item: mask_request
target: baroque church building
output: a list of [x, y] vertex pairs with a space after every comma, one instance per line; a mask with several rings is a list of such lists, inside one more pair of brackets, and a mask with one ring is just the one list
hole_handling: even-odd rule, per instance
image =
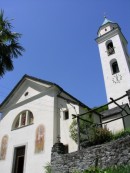
[[80, 114], [85, 112], [86, 105], [82, 103], [78, 100], [65, 91], [59, 86], [57, 84], [46, 81], [29, 76], [25, 75], [15, 87], [3, 102], [0, 106], [0, 111], [2, 114], [2, 118], [0, 122], [0, 140], [1, 144], [0, 155], [0, 172], [13, 173], [38, 173], [36, 172], [43, 173], [44, 171], [43, 167], [50, 161], [51, 157], [51, 150], [53, 145], [57, 142], [57, 138], [60, 137], [62, 142], [66, 147], [66, 151], [71, 152], [77, 150], [77, 146], [74, 141], [70, 138], [69, 127], [72, 121], [72, 114]]
[[[0, 173], [44, 173], [44, 167], [51, 159], [51, 150], [53, 146], [59, 139], [66, 146], [66, 152], [72, 152], [77, 150], [77, 144], [70, 138], [69, 127], [72, 122], [72, 114], [78, 115], [86, 112], [86, 109], [90, 109], [89, 107], [65, 91], [57, 84], [30, 76], [24, 75], [22, 79], [18, 83], [6, 98], [0, 105], [0, 111], [2, 115], [0, 123]], [[98, 43], [102, 66], [106, 90], [108, 102], [110, 101], [110, 97], [115, 99], [126, 93], [130, 88], [130, 62], [127, 47], [127, 41], [121, 31], [121, 29], [118, 24], [111, 21], [106, 18], [103, 24], [99, 29], [96, 41]], [[114, 103], [109, 106], [109, 110], [102, 112], [102, 118], [93, 113], [93, 120], [98, 123], [105, 122], [108, 128], [114, 132], [130, 126], [130, 121], [129, 117], [122, 118], [109, 123], [107, 121], [124, 116], [126, 111], [130, 112], [129, 107], [129, 101], [127, 96], [117, 103], [121, 105], [119, 109]]]

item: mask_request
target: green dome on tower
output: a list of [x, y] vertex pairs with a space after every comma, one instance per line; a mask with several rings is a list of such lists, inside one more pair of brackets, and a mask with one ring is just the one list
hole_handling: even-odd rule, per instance
[[102, 26], [110, 22], [110, 23], [114, 23], [105, 17], [103, 18], [105, 18], [103, 23]]

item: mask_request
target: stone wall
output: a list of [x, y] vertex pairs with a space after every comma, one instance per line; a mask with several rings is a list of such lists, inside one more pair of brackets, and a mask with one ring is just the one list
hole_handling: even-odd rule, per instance
[[90, 147], [79, 151], [67, 154], [63, 154], [63, 145], [60, 144], [58, 148], [58, 144], [53, 145], [51, 161], [52, 167], [52, 172], [55, 173], [70, 173], [74, 170], [79, 170], [81, 171], [90, 167], [93, 166], [98, 163], [98, 166], [102, 168], [103, 168], [115, 165], [124, 164], [130, 163], [130, 136], [126, 136], [126, 137], [104, 144]]

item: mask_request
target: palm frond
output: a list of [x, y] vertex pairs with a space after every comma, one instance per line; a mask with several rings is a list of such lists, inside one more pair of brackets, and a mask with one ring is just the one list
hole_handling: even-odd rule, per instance
[[21, 46], [19, 42], [19, 38], [21, 37], [21, 34], [16, 32], [12, 32], [12, 27], [11, 22], [7, 19], [9, 18], [4, 18], [4, 12], [5, 11], [1, 10], [0, 15], [0, 76], [3, 76], [7, 70], [8, 71], [13, 70], [13, 58], [19, 58], [17, 57], [22, 56], [22, 52], [26, 50]]

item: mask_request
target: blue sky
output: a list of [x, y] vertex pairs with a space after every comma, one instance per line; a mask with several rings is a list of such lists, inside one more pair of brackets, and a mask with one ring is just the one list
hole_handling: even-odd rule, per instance
[[[101, 105], [107, 102], [106, 97], [103, 77], [98, 48], [95, 38], [97, 37], [97, 32], [104, 20], [104, 12], [110, 20], [119, 24], [128, 42], [130, 41], [130, 1], [128, 0], [81, 0], [24, 0], [20, 1], [14, 0], [5, 0], [0, 2], [0, 8], [5, 11], [5, 16], [10, 19], [14, 19], [12, 23], [14, 27], [14, 31], [21, 33], [22, 35], [20, 42], [26, 50], [22, 57], [20, 57], [14, 61], [14, 70], [5, 74], [0, 80], [0, 103], [5, 98], [22, 77], [25, 74], [53, 82], [61, 86], [65, 90], [84, 103], [89, 106], [92, 107]], [[129, 50], [130, 50], [130, 46], [128, 45]]]

